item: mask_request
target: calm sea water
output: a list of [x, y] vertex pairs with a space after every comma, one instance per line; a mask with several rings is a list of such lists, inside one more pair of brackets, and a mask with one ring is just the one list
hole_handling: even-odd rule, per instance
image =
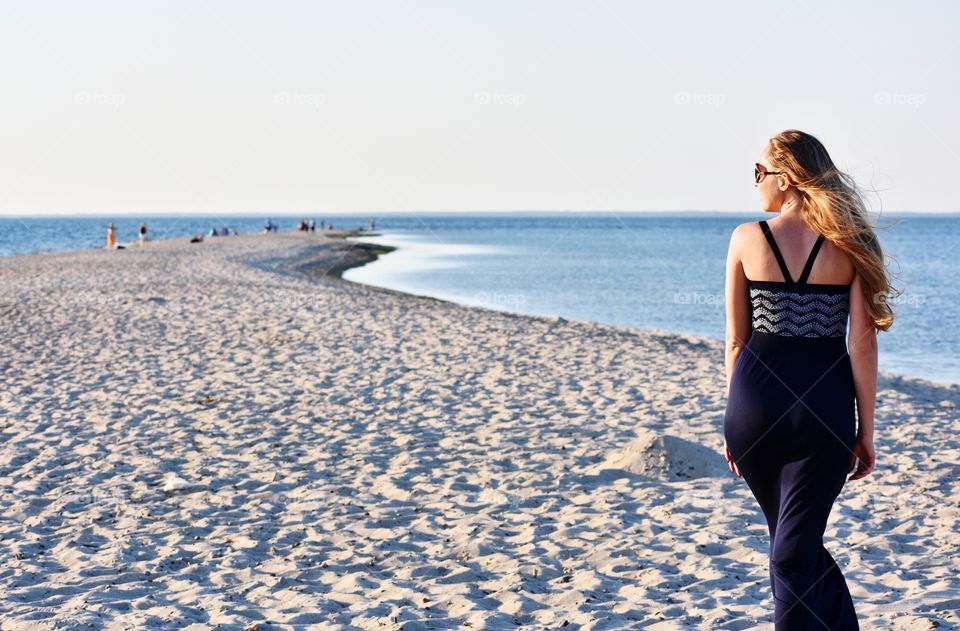
[[[766, 218], [761, 214], [607, 214], [585, 215], [575, 213], [549, 216], [515, 216], [384, 218], [376, 226], [383, 236], [364, 239], [399, 247], [397, 251], [366, 266], [346, 271], [349, 280], [500, 310], [697, 334], [722, 340], [724, 335], [724, 266], [730, 234], [738, 223]], [[947, 383], [960, 383], [960, 261], [954, 250], [960, 236], [960, 217], [935, 217], [883, 214], [878, 235], [891, 263], [894, 285], [904, 291], [893, 306], [898, 317], [891, 331], [879, 333], [879, 368]]]
[[[378, 235], [363, 240], [396, 246], [398, 250], [366, 266], [349, 270], [343, 275], [348, 280], [500, 310], [697, 334], [722, 340], [724, 331], [724, 264], [730, 233], [738, 223], [766, 218], [763, 214], [651, 214], [601, 213], [513, 214], [471, 215], [387, 215], [376, 218]], [[953, 252], [960, 233], [960, 218], [883, 214], [881, 225], [896, 224], [878, 233], [889, 258], [895, 286], [904, 290], [894, 307], [898, 317], [891, 332], [880, 332], [880, 368], [946, 383], [960, 383], [960, 259]], [[104, 242], [105, 218], [5, 219], [0, 219], [0, 254], [99, 247]], [[148, 218], [149, 235], [154, 238], [185, 236], [225, 225], [243, 232], [259, 232], [264, 218]], [[120, 243], [134, 240], [139, 218], [114, 218]], [[341, 229], [365, 226], [367, 217], [355, 216], [321, 217]], [[293, 230], [299, 218], [272, 217], [282, 231]]]

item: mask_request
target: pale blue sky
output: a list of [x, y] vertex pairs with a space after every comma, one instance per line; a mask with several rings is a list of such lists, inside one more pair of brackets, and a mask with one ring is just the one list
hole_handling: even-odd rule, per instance
[[195, 0], [151, 2], [5, 2], [0, 20], [4, 96], [0, 101], [0, 214], [81, 213], [314, 213], [481, 210], [757, 210], [751, 167], [768, 137], [785, 128], [798, 128], [819, 136], [841, 168], [880, 191], [884, 211], [960, 211], [951, 189], [960, 160], [958, 101], [960, 94], [960, 12], [956, 3], [828, 2], [452, 2], [436, 1], [240, 2]]

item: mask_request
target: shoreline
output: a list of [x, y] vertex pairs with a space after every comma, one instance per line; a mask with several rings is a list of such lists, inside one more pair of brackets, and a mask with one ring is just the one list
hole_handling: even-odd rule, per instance
[[[295, 628], [308, 624], [361, 629], [524, 625], [622, 628], [640, 625], [741, 628], [769, 623], [773, 610], [766, 569], [767, 530], [748, 487], [725, 469], [721, 432], [725, 395], [721, 341], [660, 331], [501, 312], [352, 283], [334, 275], [371, 254], [355, 244], [280, 233], [217, 238], [199, 245], [165, 240], [143, 250], [37, 254], [0, 258], [0, 333], [7, 341], [0, 398], [5, 440], [0, 447], [0, 489], [9, 519], [0, 524], [0, 560], [9, 571], [0, 581], [0, 603], [9, 624], [215, 628]], [[882, 376], [878, 384], [877, 471], [843, 488], [824, 540], [838, 555], [865, 627], [893, 619], [899, 628], [956, 624], [952, 597], [960, 587], [954, 484], [960, 459], [960, 390]]]
[[[322, 255], [319, 261], [311, 261], [309, 255], [299, 262], [280, 268], [265, 267], [276, 272], [299, 273], [311, 278], [324, 277], [331, 278], [341, 282], [394, 296], [407, 297], [521, 318], [530, 318], [546, 322], [577, 323], [590, 326], [607, 327], [622, 331], [648, 332], [652, 334], [675, 337], [693, 344], [710, 345], [720, 344], [722, 354], [722, 341], [706, 336], [657, 328], [610, 324], [598, 321], [513, 312], [475, 305], [469, 305], [446, 299], [347, 280], [342, 277], [343, 273], [350, 269], [363, 266], [398, 248], [388, 245], [350, 241], [352, 237], [375, 238], [379, 233], [366, 234], [366, 230], [349, 229], [307, 234], [298, 232], [260, 233], [245, 233], [237, 236], [245, 238], [293, 236], [313, 240], [319, 235], [326, 240], [314, 242], [321, 247], [329, 239], [329, 246], [341, 252], [336, 263], [327, 263]], [[892, 371], [878, 370], [878, 389], [880, 378], [892, 384], [915, 383], [919, 385], [960, 391], [960, 385]], [[0, 260], [39, 256], [78, 255], [88, 253], [113, 251], [106, 248], [24, 253], [0, 256]], [[188, 236], [149, 240], [147, 244], [181, 244], [185, 239], [190, 246], [202, 247], [209, 242], [191, 244]], [[148, 245], [144, 250], [138, 247], [123, 248], [122, 251], [139, 252], [151, 249]], [[225, 237], [207, 237], [214, 240], [228, 240], [236, 237], [232, 235]], [[337, 242], [348, 247], [336, 247]], [[248, 262], [256, 267], [256, 261]]]
[[[645, 327], [611, 324], [599, 321], [515, 312], [474, 305], [470, 305], [450, 300], [422, 294], [418, 294], [349, 280], [341, 279], [346, 282], [376, 290], [388, 292], [395, 294], [457, 305], [463, 307], [484, 310], [521, 317], [544, 319], [548, 321], [577, 322], [590, 325], [607, 326], [625, 330], [647, 331], [659, 334], [676, 336], [711, 344], [718, 343], [722, 345], [722, 340], [692, 333], [667, 330], [653, 327]], [[880, 369], [878, 373], [878, 379], [883, 378], [890, 380], [910, 381], [937, 387], [960, 390], [960, 383], [943, 382], [914, 375]], [[348, 265], [337, 271], [339, 275], [348, 269], [365, 265], [375, 259]], [[393, 246], [381, 245], [379, 247], [397, 249]], [[358, 245], [375, 245], [368, 243], [364, 244], [358, 243]]]

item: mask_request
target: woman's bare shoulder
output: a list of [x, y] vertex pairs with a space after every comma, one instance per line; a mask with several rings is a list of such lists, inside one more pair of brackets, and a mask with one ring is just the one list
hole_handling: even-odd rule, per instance
[[742, 238], [751, 234], [755, 231], [759, 231], [759, 224], [755, 221], [751, 221], [749, 222], [741, 223], [736, 226], [731, 233], [731, 239]]
[[757, 237], [762, 235], [758, 221], [752, 221], [739, 224], [732, 230], [730, 238], [730, 250], [734, 252], [738, 252], [748, 244], [754, 242]]

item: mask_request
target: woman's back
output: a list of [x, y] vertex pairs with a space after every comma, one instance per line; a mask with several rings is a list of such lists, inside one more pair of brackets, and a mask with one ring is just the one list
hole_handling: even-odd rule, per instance
[[852, 271], [825, 256], [826, 239], [802, 225], [792, 225], [791, 240], [782, 229], [776, 237], [768, 222], [757, 222], [758, 244], [748, 240], [747, 256], [741, 259], [748, 282], [752, 334], [733, 365], [723, 426], [726, 447], [762, 508], [769, 530], [771, 545], [769, 572], [776, 609], [777, 628], [857, 629], [856, 616], [844, 576], [821, 542], [832, 505], [843, 486], [856, 437], [855, 390], [851, 363], [845, 345]]
[[[783, 258], [791, 279], [795, 281], [799, 279], [805, 264], [820, 235], [801, 222], [785, 223], [780, 218], [766, 222]], [[753, 222], [747, 247], [740, 257], [745, 276], [752, 281], [787, 282], [778, 264], [774, 250], [770, 247], [758, 222]], [[849, 256], [829, 241], [825, 239], [820, 246], [806, 280], [810, 284], [848, 285], [852, 283], [855, 273], [855, 268]]]

